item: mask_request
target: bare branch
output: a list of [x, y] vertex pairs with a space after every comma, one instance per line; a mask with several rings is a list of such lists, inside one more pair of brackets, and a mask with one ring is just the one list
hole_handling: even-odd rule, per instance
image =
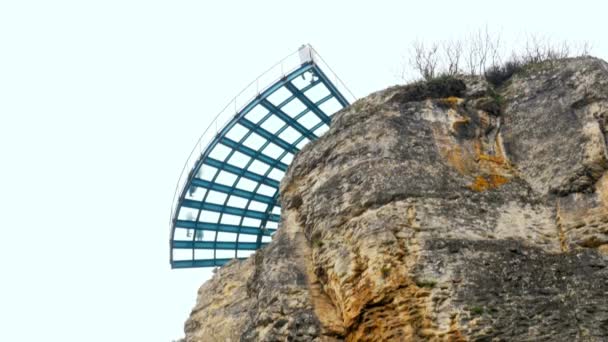
[[413, 57], [410, 62], [415, 69], [421, 74], [423, 78], [428, 80], [434, 78], [438, 62], [439, 57], [437, 52], [438, 50], [438, 45], [434, 44], [427, 48], [422, 42], [414, 42], [413, 47]]
[[[471, 75], [487, 75], [491, 72], [493, 79], [502, 79], [507, 75], [512, 75], [516, 69], [526, 64], [557, 60], [572, 56], [584, 56], [589, 55], [592, 46], [587, 42], [574, 46], [566, 40], [556, 43], [547, 38], [536, 35], [527, 35], [523, 48], [516, 52], [509, 53], [501, 48], [503, 42], [499, 34], [493, 34], [485, 27], [468, 35], [465, 40], [454, 40], [426, 45], [422, 41], [417, 41], [412, 44], [410, 54], [410, 67], [424, 79], [428, 80], [441, 75], [453, 76], [464, 73]], [[402, 79], [406, 74], [404, 69]]]
[[442, 45], [446, 61], [446, 73], [451, 76], [456, 75], [460, 73], [460, 63], [462, 55], [462, 42], [458, 40], [454, 41], [448, 41], [443, 43]]

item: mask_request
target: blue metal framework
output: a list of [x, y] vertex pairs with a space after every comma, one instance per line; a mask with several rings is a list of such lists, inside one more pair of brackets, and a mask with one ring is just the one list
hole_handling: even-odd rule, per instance
[[[244, 258], [257, 249], [267, 244], [278, 227], [280, 216], [279, 187], [282, 178], [295, 154], [308, 142], [317, 139], [328, 127], [335, 112], [349, 105], [348, 101], [322, 70], [314, 57], [308, 45], [300, 49], [301, 65], [265, 89], [240, 110], [215, 136], [198, 158], [180, 192], [177, 204], [172, 213], [171, 250], [171, 268], [183, 268], [220, 266], [234, 258]], [[303, 48], [311, 55], [302, 58]]]

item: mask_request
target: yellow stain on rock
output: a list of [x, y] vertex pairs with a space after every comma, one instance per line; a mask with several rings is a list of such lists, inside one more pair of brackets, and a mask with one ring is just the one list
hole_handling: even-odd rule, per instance
[[480, 192], [492, 189], [495, 189], [509, 182], [509, 179], [500, 175], [492, 174], [486, 177], [482, 176], [477, 176], [474, 181], [469, 187], [474, 191]]
[[440, 103], [453, 109], [455, 109], [457, 105], [461, 103], [463, 100], [460, 98], [454, 96], [450, 96], [450, 97], [440, 99], [439, 101]]
[[[446, 160], [447, 164], [454, 168], [459, 174], [474, 179], [468, 186], [472, 191], [481, 192], [496, 189], [508, 183], [516, 174], [515, 169], [506, 156], [502, 147], [500, 132], [494, 136], [489, 136], [485, 133], [495, 119], [490, 117], [487, 113], [479, 110], [479, 120], [473, 123], [467, 113], [459, 113], [460, 108], [455, 108], [461, 99], [455, 98], [446, 98], [441, 100], [444, 105], [449, 104], [451, 108], [446, 110], [446, 121], [437, 121], [432, 124], [436, 145], [442, 157]], [[469, 127], [476, 131], [475, 137], [468, 139], [458, 139], [448, 132], [456, 132], [461, 125], [478, 125], [478, 127]]]

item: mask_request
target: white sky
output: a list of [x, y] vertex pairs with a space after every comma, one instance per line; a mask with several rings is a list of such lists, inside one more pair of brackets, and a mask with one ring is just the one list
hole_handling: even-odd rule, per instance
[[594, 55], [608, 57], [606, 21], [607, 6], [604, 1], [501, 1], [489, 7], [490, 1], [379, 1], [362, 3], [325, 1], [274, 2], [258, 1], [50, 1], [0, 0], [0, 341], [168, 341], [182, 336], [182, 326], [195, 302], [197, 288], [211, 273], [205, 269], [169, 270], [169, 212], [175, 184], [190, 149], [215, 114], [239, 91], [262, 71], [304, 43], [311, 43], [358, 97], [400, 82], [398, 75], [406, 51], [412, 41], [456, 38], [486, 25], [506, 39], [518, 40], [526, 33], [537, 33], [559, 39], [591, 41]]

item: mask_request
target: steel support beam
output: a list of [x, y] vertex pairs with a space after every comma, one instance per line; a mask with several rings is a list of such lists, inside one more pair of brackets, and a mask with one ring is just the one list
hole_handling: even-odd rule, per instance
[[280, 218], [279, 215], [271, 214], [267, 215], [263, 212], [227, 206], [211, 203], [199, 201], [188, 199], [184, 199], [181, 206], [185, 207], [209, 211], [253, 218], [262, 220], [268, 218], [268, 220], [275, 222], [279, 222]]
[[268, 228], [266, 229], [261, 229], [258, 227], [253, 227], [234, 225], [214, 223], [203, 222], [199, 222], [184, 220], [176, 220], [175, 226], [178, 228], [206, 231], [216, 232], [239, 233], [239, 228], [241, 234], [270, 236], [277, 230]]
[[[238, 250], [256, 250], [258, 247], [257, 243], [253, 242], [239, 242], [217, 241], [202, 241], [180, 240], [172, 240], [172, 248], [177, 249], [200, 249], [223, 250], [236, 250], [238, 245]], [[262, 246], [266, 244], [263, 242]]]
[[311, 140], [316, 140], [318, 137], [311, 132], [296, 120], [292, 118], [280, 109], [268, 101], [263, 99], [259, 102], [263, 107], [272, 112], [278, 117], [292, 127], [301, 134]]
[[239, 175], [250, 180], [264, 184], [268, 186], [273, 187], [278, 189], [280, 185], [280, 182], [246, 170], [240, 168], [218, 160], [208, 157], [203, 162], [203, 163], [216, 168], [222, 170], [232, 173], [238, 176]]
[[250, 121], [243, 117], [238, 123], [247, 128], [261, 136], [271, 142], [293, 154], [295, 154], [300, 151], [294, 146], [285, 141], [276, 135], [266, 130]]
[[[329, 125], [332, 119], [327, 115], [305, 95], [297, 89], [294, 85], [289, 82], [288, 81], [285, 85], [286, 88], [300, 100], [303, 104], [320, 118], [325, 124]], [[324, 100], [324, 102], [328, 100]]]
[[269, 196], [264, 195], [248, 191], [236, 188], [235, 186], [229, 186], [208, 181], [198, 178], [194, 178], [191, 183], [191, 185], [223, 193], [237, 196], [245, 199], [249, 199], [268, 204], [274, 204], [273, 198]]
[[251, 148], [238, 143], [226, 137], [222, 137], [219, 141], [222, 144], [246, 155], [253, 158], [263, 162], [269, 165], [275, 165], [275, 167], [283, 171], [286, 171], [288, 167], [287, 165], [271, 157], [261, 153]]

